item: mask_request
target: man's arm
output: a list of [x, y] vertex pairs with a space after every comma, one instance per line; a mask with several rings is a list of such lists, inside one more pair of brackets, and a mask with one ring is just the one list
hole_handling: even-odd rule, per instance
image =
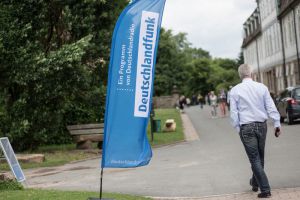
[[239, 132], [240, 130], [239, 117], [237, 104], [239, 102], [237, 101], [235, 93], [232, 91], [231, 90], [230, 97], [230, 112], [231, 122], [234, 128]]
[[274, 103], [273, 99], [272, 99], [268, 90], [267, 88], [264, 96], [264, 100], [265, 108], [267, 112], [269, 117], [273, 120], [274, 128], [278, 128], [281, 127], [280, 122], [280, 115]]

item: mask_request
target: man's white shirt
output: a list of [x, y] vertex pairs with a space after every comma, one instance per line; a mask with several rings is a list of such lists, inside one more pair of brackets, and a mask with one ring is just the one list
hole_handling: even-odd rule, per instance
[[273, 121], [274, 127], [280, 127], [280, 116], [267, 88], [264, 84], [253, 81], [251, 78], [245, 78], [242, 82], [231, 89], [230, 94], [230, 104], [231, 122], [235, 129], [239, 132], [240, 130], [240, 126], [244, 124], [248, 124], [254, 122], [262, 122], [266, 121], [270, 117]]

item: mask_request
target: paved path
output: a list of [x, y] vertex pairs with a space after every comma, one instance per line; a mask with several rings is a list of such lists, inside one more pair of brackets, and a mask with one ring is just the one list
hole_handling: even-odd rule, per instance
[[[190, 117], [199, 135], [200, 139], [192, 142], [187, 142], [154, 149], [154, 156], [151, 162], [148, 166], [135, 169], [109, 169], [105, 170], [104, 184], [104, 191], [109, 192], [116, 192], [156, 197], [173, 197], [170, 199], [176, 199], [176, 197], [202, 197], [214, 195], [233, 194], [240, 193], [253, 196], [253, 193], [249, 193], [250, 188], [248, 184], [250, 175], [250, 167], [241, 143], [237, 134], [231, 127], [229, 123], [229, 118], [210, 119], [209, 108], [202, 110], [198, 107], [193, 107], [186, 110], [187, 115]], [[272, 188], [293, 188], [300, 187], [300, 124], [292, 126], [283, 126], [284, 135], [277, 140], [269, 131], [266, 153], [266, 167]], [[49, 188], [67, 190], [81, 190], [98, 191], [99, 185], [99, 159], [66, 165], [57, 169], [58, 168], [43, 169], [43, 171], [35, 170], [30, 170], [25, 172], [28, 178], [28, 184], [33, 187]], [[237, 199], [239, 198], [225, 196], [223, 197], [212, 197], [219, 200], [227, 199]]]
[[[197, 198], [188, 198], [190, 197], [184, 198], [179, 197], [177, 198], [154, 198], [154, 200], [257, 200], [257, 193], [249, 192], [245, 193], [232, 194], [224, 195], [217, 195], [205, 197]], [[272, 197], [268, 199], [273, 200], [299, 200], [300, 198], [300, 188], [294, 188], [290, 189], [276, 189], [272, 191]]]

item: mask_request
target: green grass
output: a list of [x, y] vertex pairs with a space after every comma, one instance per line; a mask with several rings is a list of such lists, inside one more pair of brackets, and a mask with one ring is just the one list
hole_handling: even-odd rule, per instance
[[[41, 153], [45, 155], [45, 162], [41, 163], [20, 163], [22, 169], [34, 168], [43, 167], [51, 167], [58, 166], [75, 161], [101, 156], [97, 152], [97, 145], [95, 142], [93, 151], [76, 150], [76, 144], [59, 145], [55, 145], [45, 146], [39, 148], [33, 152], [23, 152], [26, 153]], [[148, 137], [150, 142], [153, 147], [162, 145], [171, 144], [179, 141], [183, 141], [184, 139], [182, 123], [179, 111], [175, 109], [155, 109], [155, 115], [154, 119], [161, 119], [161, 130], [164, 124], [167, 119], [174, 119], [176, 123], [176, 132], [168, 132], [170, 133], [164, 132], [154, 133], [154, 141], [151, 143], [150, 126], [148, 126]], [[10, 170], [8, 165], [5, 163], [0, 163], [0, 171], [6, 171]]]
[[[0, 199], [7, 200], [14, 200], [18, 199], [27, 200], [85, 200], [89, 197], [98, 197], [99, 199], [99, 193], [89, 192], [67, 192], [63, 191], [45, 190], [39, 190], [25, 189], [27, 190], [8, 191], [10, 190], [4, 191], [0, 191]], [[150, 198], [146, 198], [142, 197], [128, 195], [116, 194], [108, 194], [104, 193], [102, 198], [112, 198], [116, 200], [150, 200]]]
[[[184, 136], [183, 131], [181, 116], [179, 111], [175, 109], [156, 109], [155, 111], [155, 115], [154, 119], [160, 119], [161, 121], [161, 132], [157, 133], [155, 131], [154, 136], [154, 141], [152, 142], [151, 143], [150, 126], [148, 128], [148, 137], [150, 142], [152, 146], [157, 146], [175, 143], [175, 142], [182, 141], [184, 140]], [[174, 132], [162, 132], [164, 124], [167, 119], [174, 119], [176, 123], [176, 131]]]
[[[42, 163], [20, 163], [22, 169], [34, 168], [43, 167], [50, 167], [57, 166], [72, 162], [72, 161], [76, 161], [90, 158], [99, 157], [98, 150], [94, 149], [90, 151], [78, 150], [76, 150], [76, 145], [74, 144], [69, 144], [65, 145], [53, 145], [41, 147], [37, 150], [33, 152], [24, 152], [25, 154], [28, 153], [41, 153], [45, 155], [45, 161]], [[5, 163], [0, 163], [0, 171], [6, 171], [10, 170], [8, 165]]]
[[65, 144], [61, 145], [52, 145], [42, 146], [38, 148], [39, 149], [35, 151], [41, 153], [45, 152], [49, 153], [50, 152], [63, 151], [67, 151], [74, 150], [76, 149], [76, 145], [74, 144]]

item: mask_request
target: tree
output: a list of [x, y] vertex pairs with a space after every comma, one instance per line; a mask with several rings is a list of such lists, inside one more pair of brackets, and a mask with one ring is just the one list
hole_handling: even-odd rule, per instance
[[200, 59], [204, 58], [211, 59], [211, 57], [208, 51], [206, 51], [200, 48], [190, 48], [192, 47], [188, 48], [185, 50], [188, 55], [188, 59], [191, 60]]
[[174, 35], [171, 30], [166, 30], [162, 29], [160, 42], [158, 51], [158, 55], [156, 67], [155, 92], [155, 96], [166, 95], [170, 95], [175, 84], [180, 92], [188, 96], [199, 93], [203, 95], [207, 94], [209, 91], [214, 90], [226, 89], [231, 85], [238, 83], [237, 67], [237, 63], [234, 59], [220, 58], [211, 59], [209, 52], [199, 48], [190, 47], [191, 45], [187, 38], [185, 33], [179, 33]]
[[229, 70], [233, 69], [237, 69], [237, 64], [236, 60], [231, 59], [227, 58], [215, 58], [214, 61], [214, 63], [224, 69]]
[[0, 129], [0, 134], [9, 136], [14, 147], [18, 150], [37, 148], [40, 144], [63, 143], [70, 141], [70, 137], [65, 129], [67, 124], [102, 121], [104, 110], [105, 88], [110, 45], [110, 40], [115, 22], [122, 9], [129, 3], [125, 0], [114, 0], [106, 1], [93, 0], [85, 1], [71, 0], [67, 1], [51, 0], [44, 1], [4, 0], [0, 2]]
[[208, 82], [212, 84], [214, 89], [214, 90], [218, 91], [222, 89], [228, 89], [230, 85], [234, 85], [238, 83], [239, 80], [238, 75], [236, 68], [236, 64], [235, 60], [229, 59], [214, 59], [212, 62], [213, 73], [211, 75], [208, 80]]
[[211, 59], [206, 58], [202, 58], [200, 59], [196, 59], [192, 62], [189, 64], [188, 79], [185, 86], [185, 94], [189, 96], [193, 95], [198, 93], [205, 94], [212, 90], [213, 86], [212, 84], [208, 82], [208, 78], [210, 77], [213, 72], [213, 70], [211, 66]]
[[163, 95], [170, 95], [174, 86], [178, 88], [181, 93], [190, 92], [190, 89], [187, 89], [188, 80], [189, 80], [191, 72], [193, 68], [191, 63], [198, 59], [209, 59], [211, 58], [208, 52], [200, 48], [192, 48], [190, 43], [187, 39], [187, 33], [179, 33], [175, 35], [169, 30], [162, 29], [161, 32], [156, 68], [156, 76], [154, 85], [155, 87], [155, 92], [154, 94], [158, 96]]
[[160, 41], [158, 51], [156, 69], [155, 81], [154, 86], [155, 92], [153, 93], [157, 96], [171, 94], [173, 87], [176, 86], [181, 90], [184, 85], [185, 78], [186, 78], [185, 72], [185, 67], [187, 63], [187, 58], [184, 52], [184, 50], [189, 44], [186, 39], [185, 34], [173, 35], [171, 30], [167, 30], [162, 29], [161, 32]]

